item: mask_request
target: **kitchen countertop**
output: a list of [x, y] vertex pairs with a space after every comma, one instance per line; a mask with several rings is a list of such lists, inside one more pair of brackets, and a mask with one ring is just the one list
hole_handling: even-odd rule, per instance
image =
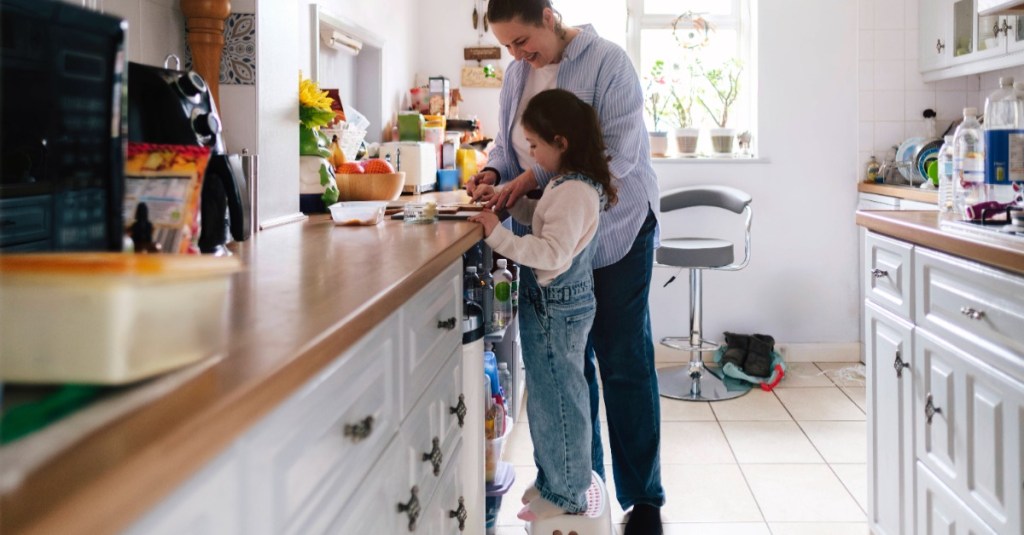
[[[338, 227], [325, 214], [312, 216], [305, 222], [259, 231], [251, 240], [230, 246], [244, 263], [244, 271], [234, 276], [229, 297], [228, 345], [215, 361], [162, 394], [86, 436], [42, 464], [19, 485], [0, 497], [0, 533], [109, 533], [123, 529], [186, 480], [424, 286], [483, 237], [480, 225], [462, 221], [443, 221], [430, 225], [408, 225], [388, 219], [376, 226]], [[427, 197], [443, 202], [464, 202], [464, 192], [399, 198], [403, 201]]]
[[1024, 241], [969, 232], [953, 231], [941, 227], [940, 213], [936, 211], [872, 211], [858, 210], [856, 214], [856, 223], [869, 230], [915, 244], [1009, 271], [1024, 276]]
[[879, 184], [860, 182], [857, 189], [861, 193], [869, 193], [935, 204], [937, 202], [938, 192], [934, 189], [922, 189], [919, 187], [907, 185]]

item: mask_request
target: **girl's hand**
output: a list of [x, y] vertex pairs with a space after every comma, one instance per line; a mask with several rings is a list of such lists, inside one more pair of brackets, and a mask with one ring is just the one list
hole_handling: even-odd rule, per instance
[[486, 169], [469, 178], [466, 183], [466, 191], [472, 196], [474, 201], [479, 200], [476, 194], [476, 190], [482, 185], [492, 185], [496, 184], [498, 177], [496, 172], [490, 169]]
[[486, 203], [485, 207], [499, 211], [503, 210], [514, 205], [520, 197], [524, 196], [529, 192], [537, 188], [538, 184], [530, 171], [520, 175], [514, 180], [498, 192]]
[[489, 210], [482, 210], [482, 211], [468, 218], [468, 221], [477, 222], [483, 225], [484, 233], [485, 238], [490, 236], [494, 228], [499, 224], [499, 220], [496, 214]]
[[481, 184], [476, 186], [473, 197], [474, 202], [477, 201], [488, 202], [496, 195], [496, 189], [494, 186], [487, 184]]

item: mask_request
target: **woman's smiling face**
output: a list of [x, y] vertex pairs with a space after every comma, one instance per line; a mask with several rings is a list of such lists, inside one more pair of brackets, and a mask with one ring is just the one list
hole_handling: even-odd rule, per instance
[[554, 30], [554, 13], [549, 9], [545, 9], [544, 17], [541, 26], [524, 23], [517, 18], [510, 21], [490, 23], [491, 31], [497, 39], [510, 53], [517, 60], [524, 60], [534, 68], [538, 68], [558, 62], [564, 47]]

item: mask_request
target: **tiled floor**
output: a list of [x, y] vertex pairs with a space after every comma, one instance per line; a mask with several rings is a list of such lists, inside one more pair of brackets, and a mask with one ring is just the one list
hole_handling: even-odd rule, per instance
[[[863, 367], [854, 363], [795, 363], [790, 363], [786, 377], [772, 393], [755, 389], [741, 398], [711, 403], [662, 399], [662, 477], [668, 501], [661, 511], [667, 535], [866, 535], [866, 439]], [[517, 516], [520, 496], [536, 476], [527, 421], [515, 425], [503, 458], [515, 465], [516, 481], [503, 502], [498, 519], [497, 535], [520, 535], [526, 531]], [[613, 520], [619, 533], [624, 514], [617, 503], [613, 505]], [[609, 492], [614, 502], [614, 481], [608, 481]], [[606, 459], [611, 460], [605, 443]]]

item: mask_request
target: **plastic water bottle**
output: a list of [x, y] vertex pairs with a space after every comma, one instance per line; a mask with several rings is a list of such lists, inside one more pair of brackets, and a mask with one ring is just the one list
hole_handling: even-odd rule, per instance
[[512, 285], [513, 277], [511, 273], [507, 268], [507, 260], [503, 258], [497, 261], [497, 266], [492, 275], [494, 283], [494, 326], [498, 329], [505, 328], [511, 320], [513, 311], [512, 302]]
[[503, 395], [504, 400], [506, 401], [506, 406], [511, 398], [512, 388], [512, 380], [510, 371], [506, 362], [498, 362], [498, 372], [499, 382]]
[[1000, 87], [989, 95], [985, 102], [985, 200], [1006, 203], [1013, 201], [1015, 197], [1013, 182], [1024, 182], [1024, 103], [1013, 87], [1013, 77], [1001, 77], [999, 81]]
[[464, 278], [464, 284], [463, 288], [464, 292], [464, 299], [477, 303], [478, 305], [482, 303], [482, 293], [481, 288], [482, 282], [477, 273], [477, 266], [467, 266]]
[[938, 165], [938, 205], [939, 211], [943, 214], [950, 214], [953, 210], [953, 157], [954, 135], [946, 135], [943, 144], [939, 150], [937, 163]]
[[485, 269], [478, 269], [478, 273], [482, 282], [481, 283], [482, 300], [481, 305], [484, 309], [485, 327], [485, 332], [488, 333], [501, 329], [495, 325], [494, 289], [493, 276]]
[[986, 201], [984, 184], [985, 146], [982, 128], [976, 117], [977, 109], [973, 107], [963, 109], [964, 120], [957, 128], [954, 135], [954, 206], [957, 217], [966, 220], [971, 219], [967, 212], [967, 207]]
[[500, 378], [498, 372], [498, 365], [496, 357], [490, 346], [484, 352], [484, 372], [489, 377], [491, 390], [490, 393], [492, 396], [501, 394]]

